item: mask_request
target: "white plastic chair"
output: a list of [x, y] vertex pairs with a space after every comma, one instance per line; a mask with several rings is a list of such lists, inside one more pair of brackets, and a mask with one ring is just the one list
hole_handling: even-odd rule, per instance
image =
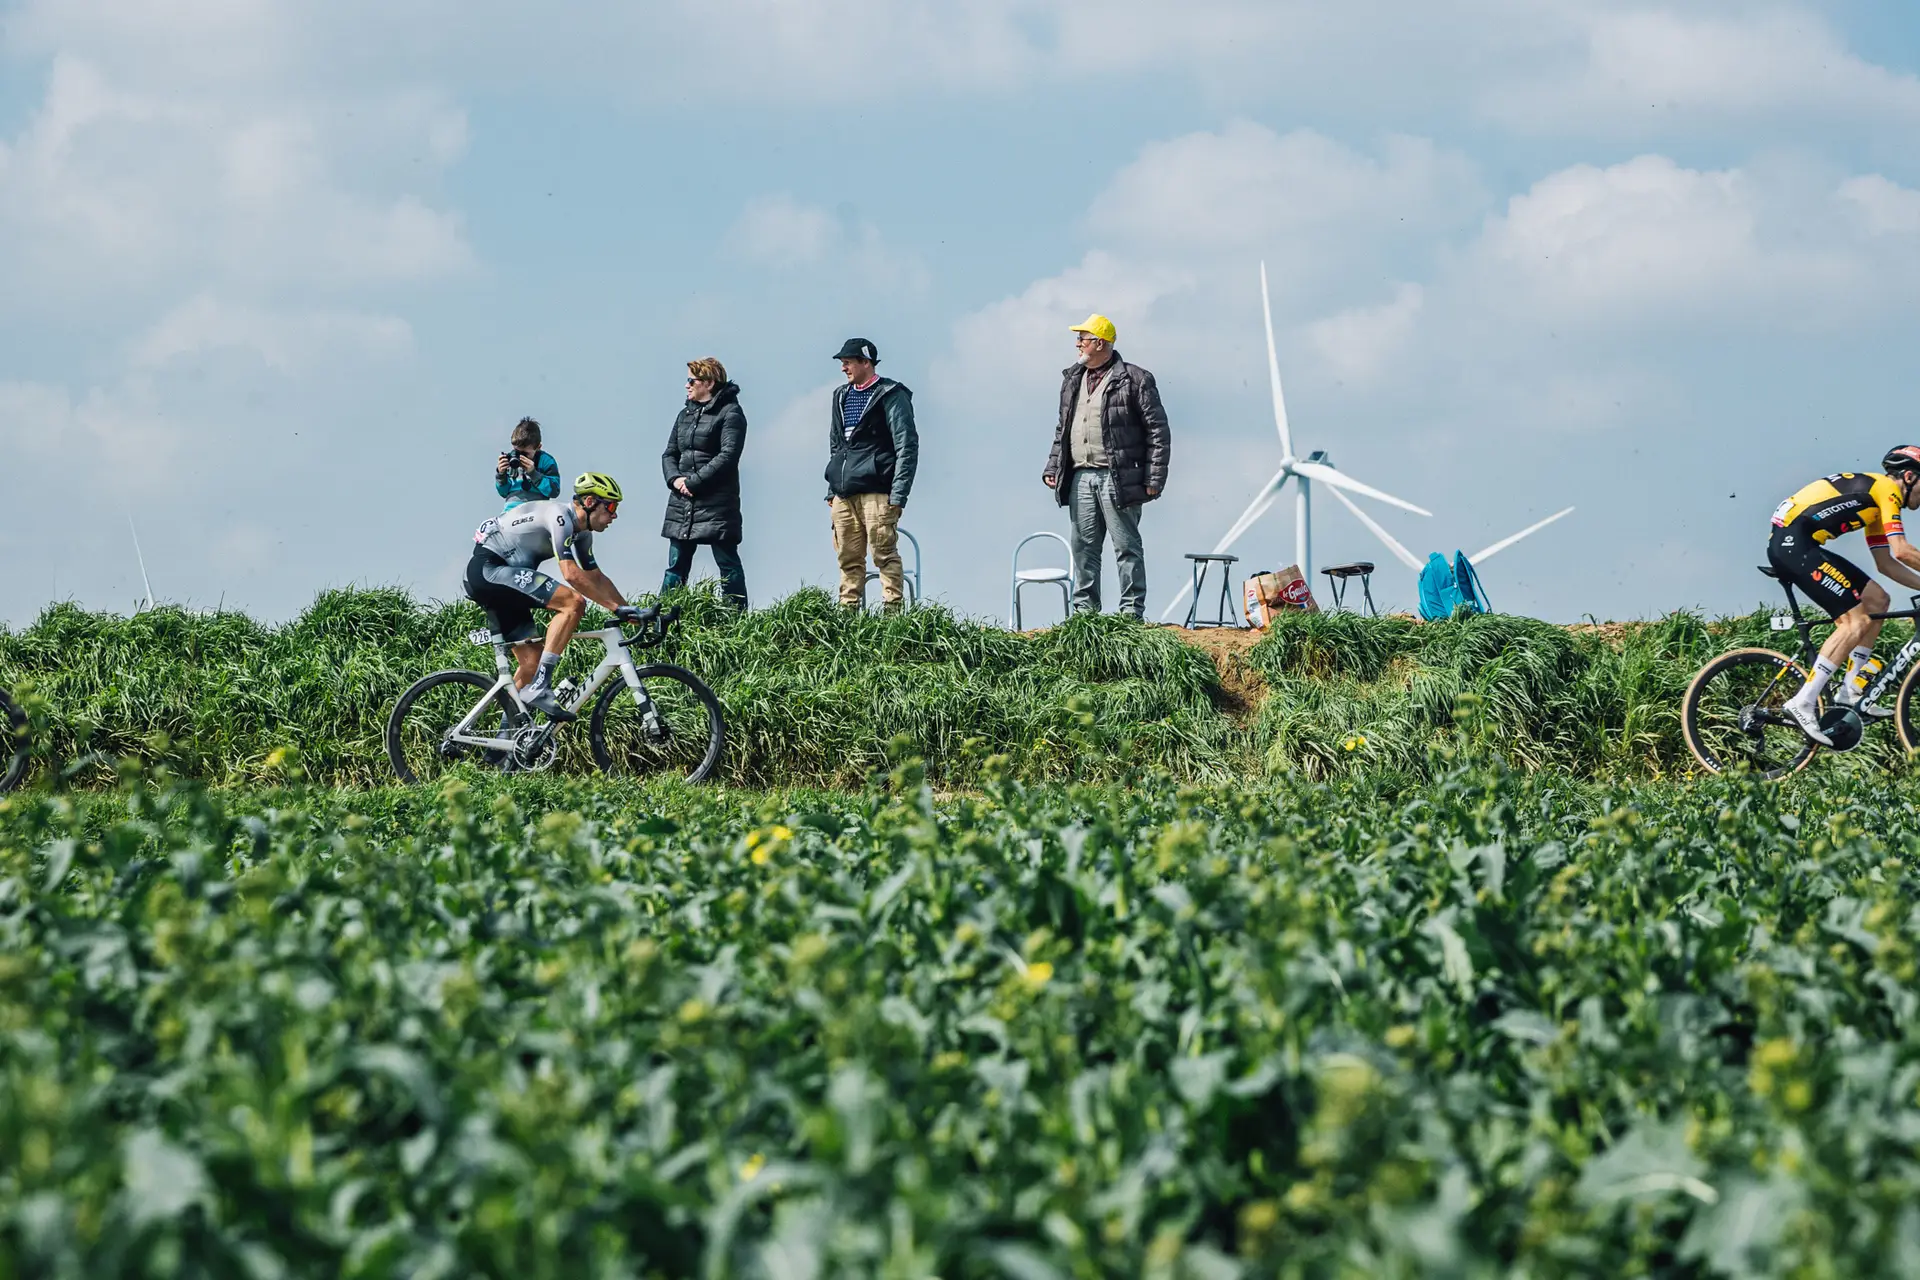
[[[1027, 536], [1015, 548], [1012, 559], [1010, 606], [1010, 617], [1014, 631], [1023, 630], [1020, 592], [1027, 585], [1050, 584], [1058, 586], [1062, 593], [1063, 615], [1070, 616], [1072, 609], [1071, 594], [1075, 573], [1075, 567], [1071, 544], [1061, 535], [1051, 532], [1038, 532]], [[1068, 558], [1068, 567], [1040, 567], [1022, 570], [1020, 566], [1021, 551], [1028, 544], [1039, 539], [1049, 539], [1059, 542], [1066, 551]]]
[[[898, 528], [896, 533], [911, 546], [913, 554], [912, 566], [909, 570], [903, 566], [903, 583], [904, 605], [911, 608], [922, 598], [921, 579], [921, 551], [916, 538], [906, 528]], [[880, 575], [876, 570], [868, 569], [864, 582], [869, 585], [879, 579]]]

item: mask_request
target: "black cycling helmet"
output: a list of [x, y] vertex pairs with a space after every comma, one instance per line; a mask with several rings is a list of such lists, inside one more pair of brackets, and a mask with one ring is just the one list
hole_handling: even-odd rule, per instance
[[1881, 462], [1883, 470], [1889, 474], [1900, 471], [1913, 472], [1920, 472], [1920, 446], [1905, 445], [1896, 447], [1887, 452]]

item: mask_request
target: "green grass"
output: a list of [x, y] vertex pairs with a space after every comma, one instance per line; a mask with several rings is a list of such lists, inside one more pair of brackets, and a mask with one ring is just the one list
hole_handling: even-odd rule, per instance
[[[1695, 767], [1681, 736], [1680, 709], [1687, 684], [1710, 657], [1740, 645], [1793, 649], [1798, 637], [1768, 630], [1769, 610], [1709, 622], [1687, 613], [1623, 627], [1616, 637], [1509, 616], [1485, 615], [1429, 625], [1394, 617], [1371, 619], [1348, 613], [1289, 616], [1273, 627], [1249, 657], [1270, 687], [1256, 726], [1264, 767], [1277, 774], [1425, 776], [1431, 746], [1454, 733], [1454, 713], [1464, 697], [1475, 707], [1488, 747], [1518, 769], [1554, 768], [1589, 777], [1641, 778], [1686, 775]], [[1875, 777], [1904, 762], [1891, 726], [1882, 726], [1851, 756], [1825, 758], [1814, 767], [1823, 773], [1853, 772]], [[1879, 650], [1888, 655], [1912, 634], [1904, 623], [1892, 624]]]
[[[888, 744], [902, 735], [945, 784], [970, 785], [988, 755], [1006, 755], [1022, 777], [1120, 777], [1148, 766], [1185, 778], [1226, 778], [1247, 756], [1246, 736], [1213, 710], [1218, 677], [1209, 661], [1167, 633], [1111, 618], [1080, 618], [1031, 640], [930, 607], [890, 617], [844, 612], [819, 591], [805, 591], [737, 620], [703, 592], [679, 598], [688, 614], [665, 658], [692, 668], [715, 689], [726, 707], [730, 743], [723, 776], [737, 784], [858, 785], [886, 765]], [[264, 627], [237, 613], [191, 614], [167, 607], [126, 618], [56, 605], [23, 631], [0, 634], [0, 685], [26, 690], [42, 714], [49, 756], [67, 762], [86, 754], [166, 763], [190, 775], [221, 782], [272, 781], [289, 747], [310, 780], [363, 787], [391, 780], [381, 741], [386, 718], [400, 693], [419, 676], [444, 667], [490, 668], [492, 655], [465, 640], [482, 616], [468, 603], [429, 607], [393, 591], [330, 592], [284, 627]], [[571, 648], [562, 672], [583, 679], [598, 656], [597, 644]], [[571, 764], [584, 760], [584, 733], [575, 733]], [[1087, 750], [1095, 725], [1106, 747]]]
[[[1462, 698], [1475, 706], [1489, 746], [1515, 767], [1620, 779], [1683, 776], [1693, 767], [1679, 733], [1680, 696], [1705, 659], [1736, 644], [1780, 644], [1764, 614], [1711, 621], [1684, 614], [1627, 626], [1614, 638], [1498, 614], [1432, 624], [1346, 613], [1284, 616], [1248, 657], [1268, 689], [1250, 725], [1228, 713], [1212, 661], [1168, 630], [1090, 616], [1026, 637], [929, 607], [890, 617], [841, 611], [820, 591], [804, 591], [737, 620], [704, 591], [678, 597], [688, 613], [666, 658], [692, 668], [713, 686], [726, 708], [730, 743], [723, 780], [754, 786], [857, 786], [884, 768], [896, 737], [947, 787], [977, 787], [992, 756], [1025, 780], [1124, 780], [1151, 774], [1195, 782], [1268, 776], [1426, 778], [1432, 745], [1450, 737]], [[21, 632], [0, 632], [0, 685], [24, 689], [40, 711], [50, 760], [131, 758], [223, 784], [284, 778], [288, 748], [307, 779], [338, 785], [378, 786], [390, 778], [380, 737], [394, 700], [418, 675], [447, 666], [488, 667], [492, 656], [464, 639], [481, 617], [470, 604], [425, 605], [392, 591], [327, 593], [293, 622], [268, 628], [236, 613], [194, 615], [167, 608], [124, 618], [58, 605]], [[1877, 728], [1853, 756], [1822, 758], [1818, 771], [1879, 776], [1903, 764], [1890, 728]], [[585, 733], [573, 733], [563, 769], [586, 773]], [[598, 655], [582, 644], [562, 670], [582, 679]], [[82, 779], [109, 782], [111, 769], [94, 767]], [[1901, 623], [1883, 653], [1910, 634]]]
[[1471, 723], [1408, 786], [1383, 776], [1259, 785], [1027, 786], [986, 770], [981, 794], [935, 801], [911, 761], [866, 793], [751, 791], [477, 777], [435, 790], [206, 792], [137, 779], [122, 792], [20, 795], [0, 802], [0, 1271], [17, 1276], [1007, 1277], [1914, 1275], [1920, 1269], [1917, 1002], [1920, 792], [1908, 781], [1606, 785], [1455, 756]]

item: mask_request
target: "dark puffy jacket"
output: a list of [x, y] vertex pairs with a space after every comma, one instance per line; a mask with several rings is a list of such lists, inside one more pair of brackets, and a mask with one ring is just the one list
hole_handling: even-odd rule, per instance
[[[707, 544], [736, 544], [742, 540], [742, 517], [738, 468], [747, 428], [737, 385], [728, 381], [717, 388], [712, 399], [703, 403], [689, 400], [676, 418], [661, 457], [663, 475], [669, 494], [661, 536]], [[690, 499], [673, 488], [673, 481], [684, 476], [694, 496]]]
[[[1169, 423], [1152, 373], [1124, 361], [1117, 351], [1095, 394], [1103, 395], [1102, 437], [1120, 506], [1138, 505], [1164, 492], [1170, 457]], [[1070, 501], [1067, 479], [1073, 469], [1069, 437], [1086, 369], [1077, 363], [1064, 370], [1056, 435], [1044, 474], [1054, 482], [1055, 501], [1064, 506]]]
[[825, 474], [830, 497], [865, 493], [887, 493], [891, 505], [905, 507], [917, 469], [918, 441], [909, 387], [882, 377], [849, 440], [843, 425], [843, 407], [849, 387], [844, 383], [834, 391], [831, 405], [828, 461]]

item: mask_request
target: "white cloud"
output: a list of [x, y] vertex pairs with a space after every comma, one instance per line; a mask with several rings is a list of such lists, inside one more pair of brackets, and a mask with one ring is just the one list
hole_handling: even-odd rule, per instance
[[7, 146], [0, 193], [0, 267], [12, 267], [21, 279], [58, 283], [58, 294], [221, 279], [230, 287], [268, 291], [290, 287], [336, 291], [344, 285], [402, 282], [460, 271], [472, 261], [459, 216], [431, 208], [418, 191], [390, 189], [389, 173], [422, 170], [399, 156], [427, 155], [443, 166], [464, 142], [464, 115], [429, 95], [401, 94], [340, 104], [287, 102], [255, 109], [185, 91], [151, 96], [117, 87], [93, 64], [63, 55], [54, 62], [45, 97], [24, 131]]
[[1794, 326], [1806, 320], [1855, 320], [1863, 308], [1906, 292], [1914, 281], [1915, 255], [1880, 252], [1848, 224], [1850, 205], [1882, 218], [1898, 218], [1918, 194], [1890, 184], [1861, 186], [1857, 179], [1823, 192], [1807, 174], [1690, 170], [1663, 156], [1650, 155], [1605, 168], [1579, 164], [1548, 176], [1511, 200], [1504, 215], [1490, 219], [1470, 261], [1477, 287], [1493, 289], [1539, 315], [1571, 322], [1670, 325], [1712, 316], [1728, 323]]
[[749, 202], [725, 239], [729, 249], [754, 262], [779, 268], [815, 265], [842, 247], [842, 221], [825, 208], [801, 203], [788, 193], [760, 196]]
[[1871, 235], [1920, 235], [1920, 192], [1900, 185], [1877, 173], [1853, 177], [1840, 185], [1839, 196], [1854, 207], [1864, 229]]
[[841, 271], [857, 271], [872, 284], [918, 292], [926, 288], [931, 277], [919, 255], [890, 247], [876, 225], [800, 201], [786, 192], [752, 198], [723, 238], [723, 249], [744, 261], [781, 270], [820, 268]]
[[1304, 128], [1281, 135], [1262, 125], [1240, 119], [1217, 132], [1199, 132], [1145, 146], [1094, 201], [1088, 220], [1092, 235], [1110, 244], [1200, 255], [1288, 252], [1289, 243], [1336, 228], [1346, 231], [1352, 242], [1419, 238], [1470, 215], [1483, 201], [1472, 162], [1425, 139], [1389, 135], [1372, 156]]
[[318, 311], [292, 314], [233, 305], [204, 292], [173, 309], [135, 343], [129, 357], [134, 368], [149, 369], [228, 348], [254, 352], [269, 368], [284, 374], [301, 374], [340, 360], [392, 358], [410, 351], [413, 331], [406, 321], [394, 317], [334, 311]]
[[1421, 285], [1403, 282], [1396, 289], [1393, 299], [1380, 305], [1355, 307], [1315, 321], [1307, 326], [1307, 340], [1312, 350], [1334, 377], [1344, 381], [1362, 380], [1378, 374], [1411, 336], [1426, 294]]
[[1907, 129], [1920, 120], [1920, 78], [1887, 70], [1850, 52], [1830, 23], [1816, 11], [1800, 5], [1728, 8], [1723, 12], [1594, 4], [1576, 17], [1584, 46], [1572, 66], [1550, 59], [1549, 70], [1497, 84], [1486, 96], [1487, 109], [1505, 124], [1532, 133], [1576, 127], [1630, 134], [1736, 119], [1788, 119], [1802, 124], [1810, 115]]

